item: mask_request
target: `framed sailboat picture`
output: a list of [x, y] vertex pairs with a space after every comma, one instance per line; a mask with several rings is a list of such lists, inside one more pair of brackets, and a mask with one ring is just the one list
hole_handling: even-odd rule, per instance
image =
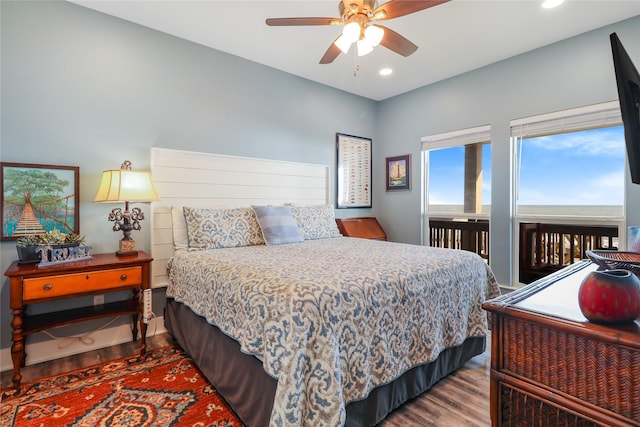
[[69, 234], [79, 234], [79, 166], [60, 166], [2, 162], [0, 166], [0, 173], [2, 216], [2, 223], [1, 240], [16, 240], [22, 236], [42, 234], [56, 229], [61, 232]]
[[409, 154], [386, 158], [386, 191], [407, 190], [411, 190], [411, 176], [410, 172], [411, 164], [411, 155]]

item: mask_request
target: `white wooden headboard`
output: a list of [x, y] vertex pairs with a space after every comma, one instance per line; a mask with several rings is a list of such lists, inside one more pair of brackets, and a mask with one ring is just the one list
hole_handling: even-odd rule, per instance
[[329, 166], [223, 155], [158, 148], [151, 148], [151, 172], [160, 200], [151, 204], [151, 254], [154, 259], [152, 266], [152, 287], [161, 287], [167, 284], [166, 269], [167, 263], [174, 251], [171, 210], [171, 206], [245, 207], [261, 204], [277, 204], [292, 203], [309, 205], [329, 203]]

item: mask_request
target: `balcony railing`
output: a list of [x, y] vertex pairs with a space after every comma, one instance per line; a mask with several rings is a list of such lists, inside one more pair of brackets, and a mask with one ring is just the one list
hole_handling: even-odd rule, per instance
[[486, 260], [489, 260], [489, 222], [485, 220], [456, 221], [445, 219], [429, 219], [430, 235], [430, 246], [437, 247], [468, 250], [476, 253]]
[[[521, 283], [530, 283], [575, 262], [586, 258], [585, 251], [599, 249], [617, 249], [618, 243], [618, 226], [599, 226], [535, 223], [520, 223], [519, 266], [519, 279]], [[486, 260], [489, 260], [489, 222], [485, 220], [471, 220], [465, 221], [446, 219], [429, 219], [430, 237], [430, 246], [437, 247], [468, 250], [476, 253]]]
[[521, 283], [530, 283], [575, 262], [586, 258], [586, 251], [600, 249], [617, 249], [618, 243], [618, 226], [593, 226], [558, 224], [534, 223], [520, 223], [519, 278]]

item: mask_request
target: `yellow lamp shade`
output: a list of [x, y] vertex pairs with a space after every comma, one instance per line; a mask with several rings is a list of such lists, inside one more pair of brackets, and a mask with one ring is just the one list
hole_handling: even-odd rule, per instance
[[103, 171], [100, 186], [94, 201], [97, 202], [148, 202], [159, 199], [153, 184], [150, 173], [145, 171], [136, 171], [121, 169]]

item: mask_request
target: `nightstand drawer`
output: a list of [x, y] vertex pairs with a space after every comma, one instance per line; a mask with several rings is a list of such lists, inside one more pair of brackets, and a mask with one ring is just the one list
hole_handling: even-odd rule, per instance
[[86, 291], [104, 290], [143, 283], [142, 282], [142, 266], [133, 267], [101, 271], [92, 271], [81, 273], [53, 276], [37, 278], [25, 279], [24, 284], [23, 299], [27, 301], [68, 295]]

